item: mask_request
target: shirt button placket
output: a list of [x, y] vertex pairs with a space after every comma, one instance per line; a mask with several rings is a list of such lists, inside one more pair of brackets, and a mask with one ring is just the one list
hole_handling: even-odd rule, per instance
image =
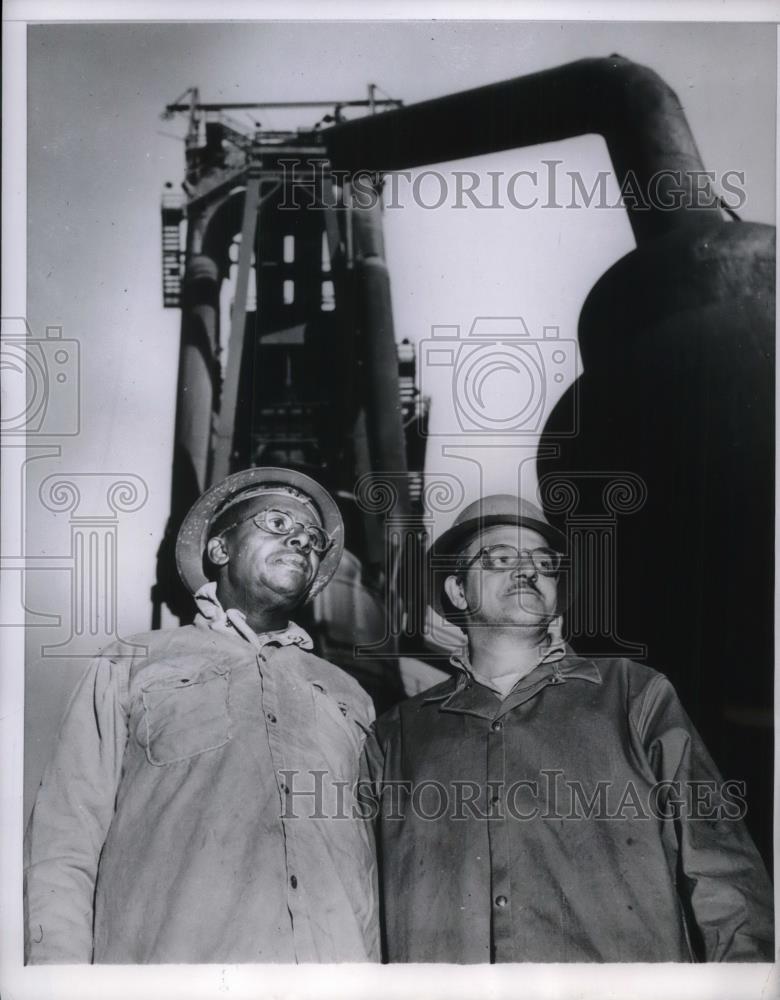
[[[273, 666], [265, 655], [260, 654], [258, 660], [260, 668], [262, 688], [262, 708], [265, 718], [272, 764], [281, 795], [288, 794], [288, 786], [281, 780], [281, 772], [287, 770], [282, 719], [284, 714], [280, 707]], [[308, 943], [305, 913], [299, 899], [297, 875], [292, 873], [298, 870], [295, 838], [296, 834], [295, 823], [287, 823], [285, 803], [282, 801], [280, 815], [285, 851], [288, 890], [287, 899], [291, 920], [293, 943], [297, 961], [312, 961], [312, 953]]]
[[490, 847], [491, 871], [491, 954], [496, 961], [512, 961], [512, 934], [510, 857], [507, 821], [500, 806], [506, 787], [507, 762], [506, 717], [491, 721], [487, 735], [488, 791], [488, 832]]

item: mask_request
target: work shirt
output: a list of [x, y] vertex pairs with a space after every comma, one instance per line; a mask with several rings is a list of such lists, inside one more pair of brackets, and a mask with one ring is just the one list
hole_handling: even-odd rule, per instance
[[772, 893], [766, 870], [741, 821], [739, 791], [720, 784], [722, 780], [665, 676], [626, 659], [584, 659], [567, 652], [562, 659], [543, 662], [517, 683], [505, 699], [477, 681], [463, 660], [458, 675], [398, 706], [380, 718], [366, 748], [367, 768], [381, 795], [377, 828], [386, 959], [395, 962], [530, 962], [748, 960], [773, 961]]
[[29, 962], [308, 962], [377, 960], [379, 956], [375, 862], [372, 831], [353, 809], [353, 789], [365, 736], [374, 714], [370, 699], [346, 673], [301, 648], [311, 644], [305, 632], [292, 625], [284, 632], [255, 636], [242, 617], [202, 601], [202, 613], [192, 626], [133, 637], [132, 642], [147, 648], [133, 658], [121, 658], [112, 646], [90, 665], [67, 710], [56, 754], [44, 774], [26, 837], [27, 948]]

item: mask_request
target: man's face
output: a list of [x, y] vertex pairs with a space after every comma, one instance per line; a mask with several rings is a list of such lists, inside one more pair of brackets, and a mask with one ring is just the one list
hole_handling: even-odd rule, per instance
[[[320, 556], [314, 552], [304, 526], [314, 524], [320, 527], [320, 521], [310, 507], [291, 497], [276, 494], [258, 497], [237, 508], [236, 520], [241, 522], [208, 541], [208, 554], [213, 564], [225, 567], [224, 571], [230, 590], [245, 612], [256, 604], [295, 607], [303, 598], [319, 568]], [[255, 524], [253, 518], [265, 511], [281, 511], [288, 514], [297, 523], [290, 535], [276, 534]]]
[[[472, 564], [458, 577], [449, 577], [445, 584], [446, 592], [457, 609], [469, 613], [469, 625], [501, 625], [538, 626], [546, 623], [556, 615], [557, 577], [539, 573], [527, 553], [536, 549], [549, 550], [550, 546], [545, 538], [531, 528], [506, 525], [488, 527], [462, 551], [462, 562]], [[500, 544], [509, 545], [524, 553], [519, 566], [511, 569], [486, 569], [478, 555], [482, 550]]]

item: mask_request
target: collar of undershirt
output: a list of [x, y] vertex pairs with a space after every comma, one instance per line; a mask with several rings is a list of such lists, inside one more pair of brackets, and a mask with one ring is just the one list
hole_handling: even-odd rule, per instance
[[576, 677], [601, 683], [601, 674], [594, 662], [580, 659], [562, 638], [562, 618], [559, 616], [552, 620], [548, 628], [546, 644], [540, 646], [539, 662], [530, 672], [508, 672], [498, 678], [504, 683], [496, 684], [495, 680], [476, 673], [472, 668], [467, 647], [455, 652], [449, 661], [457, 670], [454, 687], [425, 699], [432, 701], [450, 698], [455, 692], [474, 683], [493, 691], [503, 702], [522, 680], [532, 684], [548, 675], [554, 683], [562, 682], [569, 677]]
[[194, 598], [199, 611], [193, 623], [197, 626], [237, 636], [249, 643], [258, 650], [267, 644], [284, 645], [295, 645], [308, 650], [313, 649], [313, 641], [306, 631], [290, 620], [285, 629], [256, 633], [249, 625], [243, 612], [236, 608], [224, 609], [218, 599], [216, 581], [209, 581], [196, 592]]
[[545, 640], [538, 648], [538, 662], [531, 670], [522, 671], [518, 670], [508, 671], [497, 678], [490, 678], [475, 671], [471, 664], [467, 647], [453, 654], [450, 660], [451, 664], [477, 682], [495, 691], [504, 698], [518, 681], [544, 663], [555, 663], [563, 658], [567, 651], [562, 635], [562, 616], [557, 616], [549, 624]]

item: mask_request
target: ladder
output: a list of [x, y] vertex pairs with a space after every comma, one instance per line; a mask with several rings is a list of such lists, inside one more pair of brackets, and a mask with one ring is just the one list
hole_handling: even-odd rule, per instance
[[161, 232], [162, 246], [162, 279], [163, 307], [168, 308], [179, 308], [181, 304], [181, 289], [184, 260], [181, 237], [181, 223], [184, 217], [183, 199], [181, 195], [166, 193], [163, 197], [161, 206], [162, 222]]

